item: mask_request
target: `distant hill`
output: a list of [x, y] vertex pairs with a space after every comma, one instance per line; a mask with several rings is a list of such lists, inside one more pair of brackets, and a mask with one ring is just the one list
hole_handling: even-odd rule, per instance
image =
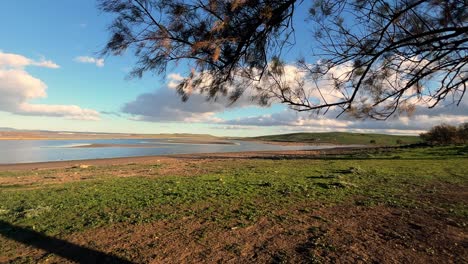
[[217, 140], [222, 138], [206, 134], [190, 134], [186, 133], [166, 134], [145, 134], [123, 133], [88, 132], [59, 131], [35, 130], [19, 130], [11, 128], [0, 127], [0, 140], [18, 140], [63, 139], [63, 140], [70, 139], [144, 139], [159, 138], [182, 139], [195, 139], [204, 141], [209, 140]]
[[346, 145], [350, 144], [369, 145], [380, 145], [391, 146], [403, 144], [410, 144], [417, 143], [421, 141], [419, 136], [405, 136], [381, 134], [353, 133], [341, 132], [327, 132], [323, 133], [298, 133], [274, 135], [255, 137], [251, 139], [266, 141], [285, 142], [293, 142], [314, 143], [321, 144], [319, 143], [339, 144]]

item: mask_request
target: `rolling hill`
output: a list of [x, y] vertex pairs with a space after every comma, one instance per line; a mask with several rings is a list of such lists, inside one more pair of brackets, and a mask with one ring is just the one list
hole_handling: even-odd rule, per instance
[[337, 132], [325, 132], [323, 133], [297, 133], [274, 135], [255, 137], [251, 139], [255, 140], [281, 142], [299, 142], [306, 143], [329, 144], [340, 144], [347, 145], [351, 144], [368, 145], [381, 145], [390, 146], [411, 144], [418, 143], [421, 141], [419, 136], [402, 136], [398, 135], [376, 134], [359, 133]]

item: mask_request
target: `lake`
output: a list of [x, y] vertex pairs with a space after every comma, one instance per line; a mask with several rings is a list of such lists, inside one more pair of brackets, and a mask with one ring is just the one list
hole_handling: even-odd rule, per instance
[[[0, 140], [0, 164], [40, 162], [110, 158], [160, 155], [177, 154], [204, 153], [236, 152], [247, 151], [267, 151], [290, 150], [317, 149], [333, 148], [338, 146], [283, 146], [247, 141], [230, 140], [233, 144], [203, 144], [181, 143], [171, 143], [169, 139], [94, 139], [92, 140]], [[106, 147], [92, 147], [98, 145]], [[120, 145], [125, 145], [125, 147], [117, 147]]]

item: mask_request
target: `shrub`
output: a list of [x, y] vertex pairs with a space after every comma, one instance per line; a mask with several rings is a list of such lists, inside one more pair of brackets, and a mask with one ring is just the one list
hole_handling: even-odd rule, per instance
[[466, 143], [468, 136], [468, 123], [464, 123], [457, 127], [452, 125], [444, 124], [439, 125], [432, 128], [426, 133], [420, 135], [423, 140], [427, 143], [434, 145], [442, 145], [462, 143]]
[[459, 141], [462, 143], [466, 144], [468, 140], [468, 123], [464, 123], [460, 125], [457, 130], [458, 136]]

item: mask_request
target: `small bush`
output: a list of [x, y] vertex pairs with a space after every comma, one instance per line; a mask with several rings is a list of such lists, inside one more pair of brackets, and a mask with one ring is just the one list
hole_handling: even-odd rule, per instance
[[427, 133], [424, 133], [420, 135], [423, 140], [427, 143], [434, 145], [444, 145], [453, 144], [466, 143], [468, 136], [468, 123], [464, 123], [458, 127], [446, 124], [442, 124], [434, 127], [430, 129]]

